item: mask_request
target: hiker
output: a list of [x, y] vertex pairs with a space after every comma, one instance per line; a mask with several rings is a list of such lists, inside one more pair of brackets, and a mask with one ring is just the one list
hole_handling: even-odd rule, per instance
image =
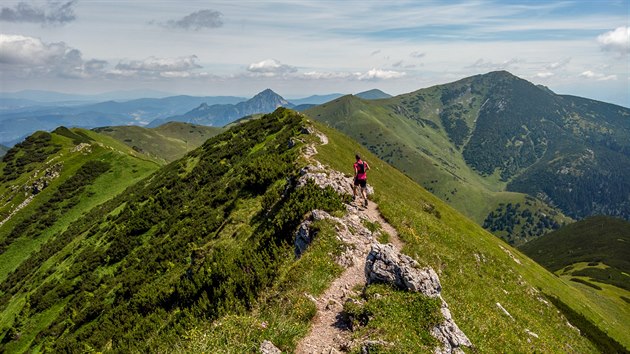
[[355, 172], [354, 177], [353, 196], [353, 200], [356, 200], [356, 193], [359, 186], [361, 187], [361, 193], [364, 199], [364, 207], [368, 207], [367, 188], [366, 190], [367, 178], [367, 172], [370, 168], [366, 161], [362, 161], [360, 156], [361, 155], [357, 154], [355, 155], [356, 161], [354, 164], [354, 170]]

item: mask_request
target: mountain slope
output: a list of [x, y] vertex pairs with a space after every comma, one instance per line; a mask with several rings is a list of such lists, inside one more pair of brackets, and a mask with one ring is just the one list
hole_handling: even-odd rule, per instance
[[393, 96], [378, 89], [372, 89], [370, 90], [361, 92], [354, 95], [355, 96], [364, 99], [368, 100], [383, 99], [390, 98]]
[[120, 193], [128, 186], [133, 184], [158, 168], [158, 164], [139, 157], [136, 152], [112, 139], [86, 130], [59, 128], [52, 133], [38, 132], [28, 138], [8, 151], [0, 164], [2, 171], [0, 178], [0, 192], [2, 196], [0, 212], [0, 280], [4, 280], [7, 275], [27, 259], [52, 237], [65, 229], [85, 212]]
[[[301, 188], [295, 182], [306, 163], [300, 154], [319, 137], [304, 116], [280, 108], [272, 114], [234, 126], [110, 200], [93, 209], [50, 239], [0, 283], [1, 346], [3, 351], [148, 351], [155, 352], [224, 350], [256, 351], [262, 339], [270, 338], [288, 352], [293, 351], [298, 340], [306, 334], [316, 308], [306, 294], [320, 295], [343, 270], [334, 260], [346, 246], [335, 236], [335, 223], [323, 222], [313, 244], [298, 260], [294, 254], [294, 234], [298, 225], [312, 209], [323, 209], [335, 215], [344, 215], [349, 197], [307, 181]], [[622, 341], [618, 325], [590, 309], [592, 301], [468, 220], [397, 171], [340, 134], [321, 125], [314, 126], [328, 137], [328, 144], [317, 146], [317, 159], [332, 168], [349, 173], [355, 150], [365, 155], [372, 165], [370, 178], [380, 210], [406, 243], [403, 251], [423, 265], [430, 265], [438, 272], [454, 317], [480, 352], [513, 351], [563, 351], [594, 352], [596, 348], [576, 332], [536, 288], [556, 297]], [[391, 290], [382, 295], [386, 301], [400, 301], [400, 291]], [[417, 294], [413, 301], [427, 305], [426, 299]], [[495, 303], [500, 303], [514, 318], [506, 316]], [[431, 348], [433, 341], [423, 339], [421, 346]], [[417, 331], [403, 326], [398, 330]], [[419, 325], [428, 324], [419, 317]]]
[[189, 151], [199, 146], [208, 139], [222, 132], [221, 128], [198, 126], [192, 124], [177, 122], [170, 122], [155, 128], [146, 128], [135, 126], [120, 126], [96, 128], [92, 130], [110, 136], [135, 150], [140, 153], [144, 154], [161, 163], [170, 162], [179, 158]]
[[[630, 109], [585, 99], [557, 95], [505, 72], [492, 72], [394, 97], [386, 100], [364, 101], [348, 96], [308, 110], [307, 114], [345, 132], [382, 158], [396, 166], [432, 192], [481, 224], [489, 217], [488, 225], [496, 224], [495, 231], [510, 242], [519, 244], [571, 220], [561, 213], [578, 219], [598, 212], [628, 217], [630, 181], [624, 177], [629, 171]], [[513, 192], [525, 193], [539, 199], [524, 215], [533, 214], [541, 221], [537, 230], [514, 233], [515, 226], [529, 221], [523, 214], [526, 205], [523, 194]], [[521, 205], [519, 214], [506, 214], [506, 204]], [[494, 223], [493, 219], [506, 219], [506, 223]]]
[[[555, 272], [578, 263], [591, 263], [602, 264], [608, 268], [609, 272], [593, 272], [593, 276], [600, 282], [609, 283], [623, 287], [630, 291], [630, 278], [622, 273], [630, 274], [630, 261], [627, 256], [630, 252], [630, 222], [609, 217], [598, 216], [588, 218], [566, 226], [520, 247], [520, 249], [530, 257], [551, 271]], [[586, 275], [581, 272], [572, 272], [576, 275]]]
[[271, 90], [266, 89], [247, 101], [234, 104], [225, 104], [209, 105], [205, 103], [190, 111], [182, 115], [156, 120], [150, 123], [149, 127], [154, 127], [169, 121], [179, 121], [202, 125], [219, 126], [223, 126], [239, 118], [249, 115], [272, 112], [279, 107], [294, 107], [292, 104]]
[[630, 323], [630, 275], [630, 262], [627, 257], [630, 252], [630, 222], [605, 216], [597, 216], [588, 218], [569, 225], [533, 241], [521, 246], [521, 250], [542, 265], [572, 285], [586, 296], [595, 299], [594, 306], [597, 311], [615, 313], [615, 319], [621, 323]]

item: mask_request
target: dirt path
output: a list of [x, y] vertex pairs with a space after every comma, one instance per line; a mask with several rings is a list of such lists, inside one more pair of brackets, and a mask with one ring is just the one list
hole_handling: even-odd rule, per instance
[[[355, 248], [353, 252], [353, 262], [331, 285], [315, 302], [317, 307], [317, 313], [313, 321], [310, 332], [297, 346], [296, 353], [320, 354], [338, 353], [347, 351], [350, 346], [350, 331], [342, 316], [343, 305], [350, 296], [357, 294], [366, 282], [364, 269], [367, 256], [369, 252], [371, 243], [375, 241], [375, 237], [364, 229], [352, 232], [352, 236], [349, 241]], [[355, 219], [366, 220], [379, 223], [384, 231], [390, 235], [390, 241], [396, 249], [400, 250], [402, 244], [395, 229], [383, 219], [375, 203], [370, 202], [367, 208], [358, 207], [354, 204], [347, 206], [348, 212], [346, 219]], [[359, 225], [359, 229], [363, 227]], [[357, 225], [353, 225], [355, 229]]]

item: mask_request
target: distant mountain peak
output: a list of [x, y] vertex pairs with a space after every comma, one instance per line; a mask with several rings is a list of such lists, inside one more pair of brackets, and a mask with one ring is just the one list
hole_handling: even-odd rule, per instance
[[370, 90], [361, 92], [354, 95], [355, 96], [360, 98], [369, 100], [376, 99], [381, 99], [390, 98], [393, 96], [387, 93], [386, 93], [381, 90], [377, 89], [372, 89]]
[[[267, 88], [256, 95], [246, 102], [249, 104], [258, 105], [261, 107], [274, 107], [274, 109], [281, 106], [286, 107], [291, 107], [292, 104], [271, 89]], [[262, 112], [266, 111], [269, 109], [264, 109]]]

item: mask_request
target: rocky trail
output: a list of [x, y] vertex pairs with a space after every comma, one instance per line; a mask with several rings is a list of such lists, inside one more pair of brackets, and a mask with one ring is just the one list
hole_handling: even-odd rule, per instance
[[[309, 334], [301, 340], [296, 349], [296, 353], [323, 354], [347, 352], [351, 348], [362, 343], [352, 343], [351, 332], [343, 314], [343, 304], [352, 297], [358, 295], [367, 284], [374, 282], [383, 282], [392, 284], [402, 289], [422, 293], [427, 296], [440, 298], [442, 302], [441, 311], [444, 317], [444, 322], [434, 327], [431, 332], [442, 344], [434, 353], [463, 353], [459, 347], [473, 345], [453, 321], [448, 305], [441, 297], [441, 286], [437, 275], [432, 268], [420, 268], [416, 261], [400, 252], [403, 245], [395, 228], [384, 219], [378, 209], [378, 205], [371, 200], [365, 208], [357, 201], [346, 205], [346, 214], [341, 218], [334, 217], [321, 210], [312, 210], [309, 218], [299, 226], [295, 240], [295, 253], [298, 258], [305, 250], [316, 235], [310, 231], [310, 223], [325, 219], [334, 222], [338, 238], [347, 245], [344, 254], [335, 261], [346, 269], [318, 299], [305, 293], [316, 305], [317, 309]], [[318, 153], [314, 144], [308, 144], [304, 150], [304, 156], [309, 164], [301, 170], [297, 185], [304, 185], [310, 180], [322, 188], [330, 187], [341, 194], [352, 195], [352, 177], [323, 165], [313, 157]], [[316, 135], [323, 146], [329, 142], [326, 136], [310, 127], [305, 127], [303, 133]], [[388, 244], [383, 245], [378, 242], [382, 233], [387, 233]], [[373, 194], [373, 189], [368, 186], [368, 194]]]
[[[359, 207], [355, 204], [347, 205], [348, 214], [343, 218], [352, 220], [351, 224], [356, 231], [350, 235], [346, 234], [341, 238], [353, 248], [350, 261], [345, 263], [349, 265], [344, 271], [318, 299], [313, 298], [317, 307], [317, 313], [309, 333], [298, 345], [295, 353], [305, 353], [314, 354], [343, 352], [349, 349], [351, 332], [343, 316], [343, 304], [352, 296], [356, 295], [366, 284], [365, 266], [367, 257], [370, 251], [370, 245], [376, 241], [377, 232], [373, 233], [356, 221], [358, 220], [378, 223], [384, 231], [388, 233], [390, 242], [399, 250], [402, 244], [395, 229], [383, 219], [375, 203], [370, 202], [367, 208]], [[342, 230], [342, 233], [350, 230]]]

